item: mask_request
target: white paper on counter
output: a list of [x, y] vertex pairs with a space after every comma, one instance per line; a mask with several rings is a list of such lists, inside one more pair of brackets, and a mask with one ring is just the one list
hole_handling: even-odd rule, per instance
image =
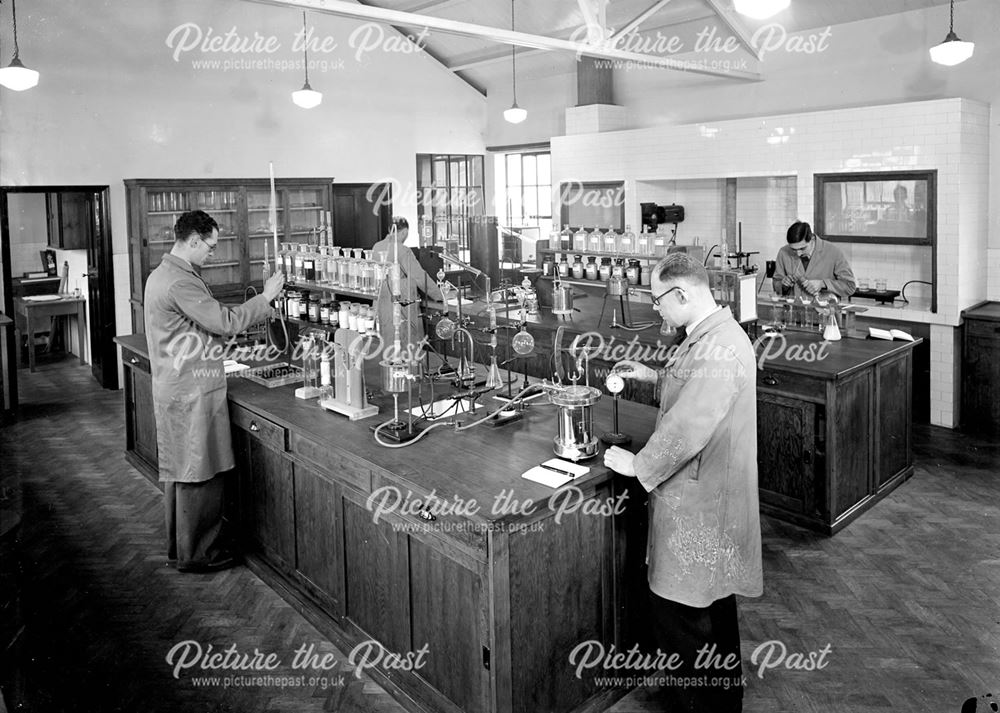
[[580, 477], [589, 473], [590, 467], [560, 459], [555, 458], [544, 462], [543, 464], [575, 474], [571, 477], [545, 468], [540, 465], [532, 468], [525, 472], [522, 477], [556, 489], [571, 481], [576, 477]]
[[239, 363], [233, 360], [224, 360], [223, 364], [224, 368], [224, 373], [227, 375], [248, 369], [249, 369], [249, 366], [245, 364]]

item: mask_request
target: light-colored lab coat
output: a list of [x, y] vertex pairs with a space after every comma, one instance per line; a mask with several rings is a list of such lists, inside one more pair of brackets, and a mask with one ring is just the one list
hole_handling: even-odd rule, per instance
[[662, 598], [700, 608], [732, 593], [758, 597], [762, 592], [761, 542], [757, 484], [756, 367], [753, 346], [727, 307], [698, 322], [667, 363], [660, 376], [660, 405], [654, 433], [635, 458], [635, 472], [642, 486], [649, 492], [648, 581], [651, 591]]
[[[401, 348], [405, 351], [408, 343], [412, 349], [418, 345], [425, 335], [423, 324], [419, 311], [418, 290], [425, 293], [429, 298], [439, 301], [444, 301], [435, 277], [428, 275], [410, 249], [396, 240], [390, 236], [376, 243], [372, 248], [372, 259], [390, 264], [397, 258], [400, 266], [401, 298], [404, 302], [414, 302], [404, 309], [400, 333]], [[383, 281], [376, 300], [376, 309], [383, 349], [392, 346], [394, 339], [393, 310], [393, 299], [387, 284]]]
[[[838, 246], [817, 237], [813, 238], [815, 247], [807, 268], [803, 267], [801, 257], [787, 245], [780, 247], [776, 257], [776, 266], [773, 279], [780, 282], [786, 275], [796, 279], [803, 278], [823, 281], [823, 290], [843, 298], [851, 296], [856, 290], [857, 282], [849, 263]], [[796, 284], [795, 295], [801, 294], [801, 289]]]
[[144, 295], [144, 315], [151, 368], [159, 463], [160, 481], [203, 482], [234, 466], [223, 361], [224, 339], [235, 335], [268, 316], [270, 308], [263, 294], [235, 307], [224, 306], [213, 297], [207, 285], [188, 262], [168, 253], [148, 277]]

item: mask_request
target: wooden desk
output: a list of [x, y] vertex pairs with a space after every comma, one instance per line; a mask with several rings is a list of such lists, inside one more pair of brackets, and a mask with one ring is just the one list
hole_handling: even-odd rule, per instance
[[24, 298], [16, 298], [14, 302], [15, 314], [19, 329], [28, 336], [28, 347], [29, 371], [34, 373], [35, 355], [33, 334], [39, 320], [54, 316], [76, 314], [78, 318], [79, 356], [81, 366], [85, 364], [84, 353], [84, 346], [86, 342], [86, 321], [85, 308], [86, 302], [83, 297], [70, 297], [47, 301], [35, 301]]

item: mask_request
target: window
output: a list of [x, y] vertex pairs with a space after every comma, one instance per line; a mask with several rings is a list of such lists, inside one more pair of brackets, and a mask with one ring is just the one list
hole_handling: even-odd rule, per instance
[[417, 190], [420, 246], [439, 245], [464, 260], [469, 260], [468, 218], [484, 216], [484, 156], [476, 155], [417, 154]]
[[547, 238], [552, 229], [552, 206], [550, 152], [536, 152], [526, 153], [509, 153], [498, 159], [498, 172], [503, 174], [502, 180], [498, 178], [497, 185], [504, 186], [502, 223], [513, 228], [530, 228], [534, 230], [519, 231], [537, 238]]

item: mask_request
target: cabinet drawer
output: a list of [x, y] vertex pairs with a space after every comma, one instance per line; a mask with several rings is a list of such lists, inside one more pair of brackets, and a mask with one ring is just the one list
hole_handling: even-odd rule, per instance
[[758, 369], [757, 376], [757, 386], [759, 390], [792, 394], [807, 397], [813, 400], [825, 401], [826, 391], [826, 381], [820, 378], [788, 372], [765, 369]]
[[1000, 322], [984, 320], [967, 320], [964, 325], [966, 336], [989, 337], [994, 339], [1000, 344]]
[[123, 349], [122, 355], [123, 363], [127, 366], [144, 372], [150, 375], [151, 371], [150, 363], [147, 358], [133, 351]]
[[372, 486], [372, 474], [370, 469], [353, 461], [336, 450], [317, 443], [293, 431], [290, 438], [290, 451], [336, 478], [341, 480], [363, 493], [367, 494], [371, 492]]
[[252, 411], [231, 403], [231, 414], [232, 422], [237, 426], [247, 431], [262, 442], [279, 451], [285, 451], [287, 447], [287, 430], [283, 427]]

